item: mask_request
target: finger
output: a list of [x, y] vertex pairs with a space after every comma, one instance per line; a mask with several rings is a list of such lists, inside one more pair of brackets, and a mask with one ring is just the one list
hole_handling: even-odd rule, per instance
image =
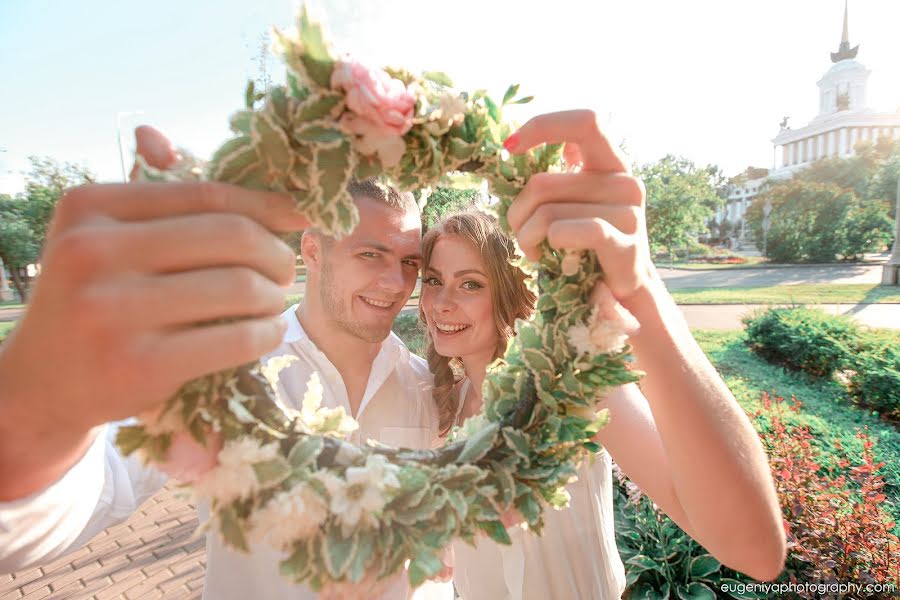
[[284, 310], [285, 290], [253, 270], [241, 267], [211, 269], [167, 275], [136, 278], [93, 286], [87, 297], [81, 300], [94, 314], [103, 315], [104, 326], [116, 329], [152, 329], [180, 327], [227, 318], [266, 317], [277, 316]]
[[286, 324], [280, 317], [270, 317], [243, 320], [225, 324], [219, 324], [179, 330], [165, 335], [147, 352], [145, 363], [147, 372], [180, 383], [218, 371], [239, 366], [256, 361], [260, 357], [278, 347], [282, 339]]
[[590, 297], [591, 303], [597, 306], [600, 316], [603, 320], [610, 321], [617, 324], [621, 330], [630, 336], [637, 334], [640, 329], [640, 324], [631, 312], [626, 309], [615, 297], [607, 283], [601, 280], [595, 285]]
[[552, 202], [570, 202], [616, 204], [641, 207], [645, 196], [643, 186], [639, 179], [623, 174], [602, 174], [586, 171], [576, 173], [538, 173], [530, 178], [521, 192], [514, 200], [507, 213], [507, 219], [513, 231], [522, 225], [541, 204]]
[[540, 244], [547, 238], [548, 231], [554, 222], [564, 220], [595, 218], [601, 219], [608, 222], [621, 231], [629, 233], [636, 233], [639, 224], [637, 215], [634, 208], [622, 206], [614, 206], [595, 204], [558, 203], [542, 204], [521, 227], [515, 233], [518, 244], [528, 258], [535, 261], [539, 259], [541, 254]]
[[[158, 130], [150, 126], [142, 125], [135, 129], [136, 146], [135, 150], [136, 154], [142, 156], [149, 165], [161, 169], [168, 169], [177, 159], [177, 154], [170, 140]], [[129, 176], [129, 180], [135, 180], [139, 171], [139, 166], [136, 161]]]
[[583, 157], [577, 144], [571, 143], [567, 143], [563, 150], [563, 157], [566, 163], [567, 168], [576, 172], [583, 167]]
[[250, 217], [272, 231], [286, 232], [306, 229], [310, 221], [297, 211], [294, 200], [287, 194], [247, 189], [232, 185], [212, 182], [197, 183], [170, 183], [98, 184], [82, 186], [69, 190], [58, 203], [54, 217], [53, 231], [65, 230], [76, 222], [95, 216], [105, 216], [121, 221], [138, 221], [193, 214], [230, 212]]
[[639, 237], [625, 234], [603, 219], [584, 219], [562, 220], [554, 222], [548, 230], [547, 239], [550, 246], [557, 249], [593, 250], [606, 276], [605, 280], [616, 298], [625, 298], [631, 295], [640, 285], [638, 262], [640, 251], [638, 244]]
[[573, 110], [540, 115], [530, 120], [506, 140], [504, 146], [509, 152], [517, 154], [542, 144], [576, 143], [582, 155], [584, 169], [602, 172], [629, 172], [626, 164], [600, 129], [595, 113], [589, 110]]
[[171, 273], [218, 266], [244, 266], [260, 273], [276, 283], [287, 287], [295, 282], [296, 253], [284, 242], [255, 221], [237, 214], [220, 213], [203, 215], [191, 215], [126, 224], [117, 228], [110, 228], [105, 238], [110, 250], [116, 253], [114, 265], [146, 273]]

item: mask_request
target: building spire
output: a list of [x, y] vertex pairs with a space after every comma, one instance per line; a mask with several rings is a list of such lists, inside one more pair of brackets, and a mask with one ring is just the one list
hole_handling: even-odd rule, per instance
[[852, 59], [856, 57], [858, 51], [859, 45], [858, 45], [850, 49], [849, 38], [848, 15], [848, 0], [845, 0], [845, 7], [843, 25], [842, 37], [838, 52], [831, 52], [831, 62], [836, 63], [843, 60]]

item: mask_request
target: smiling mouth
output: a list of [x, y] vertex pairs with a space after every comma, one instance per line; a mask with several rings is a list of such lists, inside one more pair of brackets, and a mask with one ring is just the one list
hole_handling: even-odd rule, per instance
[[447, 335], [451, 335], [456, 334], [469, 328], [471, 325], [459, 324], [448, 324], [436, 322], [434, 324], [437, 331], [442, 334]]
[[363, 296], [358, 297], [367, 305], [375, 308], [382, 309], [388, 309], [392, 307], [395, 303], [393, 302], [378, 300], [370, 298]]

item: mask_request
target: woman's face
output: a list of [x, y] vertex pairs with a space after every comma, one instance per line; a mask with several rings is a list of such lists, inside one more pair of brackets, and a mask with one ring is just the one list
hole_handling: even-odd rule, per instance
[[445, 234], [438, 238], [434, 246], [430, 263], [424, 270], [421, 302], [427, 325], [436, 350], [441, 356], [465, 358], [469, 356], [487, 354], [488, 360], [492, 359], [498, 340], [498, 333], [494, 319], [491, 284], [478, 249], [469, 241], [457, 235]]

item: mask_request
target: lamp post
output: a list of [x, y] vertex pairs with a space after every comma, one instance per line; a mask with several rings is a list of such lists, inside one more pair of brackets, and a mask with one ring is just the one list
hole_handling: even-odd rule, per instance
[[895, 235], [891, 255], [887, 262], [883, 265], [883, 270], [882, 285], [900, 285], [900, 178], [898, 178], [897, 189], [897, 198], [895, 208]]
[[767, 234], [770, 227], [770, 221], [769, 217], [773, 209], [771, 201], [767, 199], [763, 209], [762, 230], [763, 228], [763, 257], [767, 257]]
[[126, 117], [135, 116], [144, 114], [144, 110], [134, 110], [132, 111], [124, 111], [116, 113], [116, 128], [117, 142], [122, 176], [123, 182], [127, 183], [128, 180], [125, 168], [125, 162], [121, 136], [121, 118]]

